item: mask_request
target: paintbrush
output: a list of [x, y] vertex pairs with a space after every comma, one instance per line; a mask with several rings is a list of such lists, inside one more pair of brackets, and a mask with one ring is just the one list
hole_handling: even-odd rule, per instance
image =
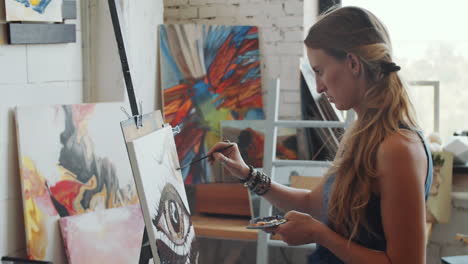
[[[180, 170], [185, 168], [193, 164], [198, 162], [211, 156], [213, 155], [207, 155], [205, 156], [204, 156], [183, 166], [182, 166], [176, 170]], [[235, 145], [233, 144], [231, 144], [223, 148], [216, 152], [223, 152], [223, 151], [228, 149], [232, 147], [233, 146]]]

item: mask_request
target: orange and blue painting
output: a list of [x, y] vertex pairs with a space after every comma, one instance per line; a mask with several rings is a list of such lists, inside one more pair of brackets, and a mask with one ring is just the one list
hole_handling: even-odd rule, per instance
[[[177, 24], [179, 25], [160, 25], [160, 48], [161, 52], [160, 63], [165, 121], [169, 123], [174, 127], [179, 126], [181, 132], [175, 136], [178, 155], [182, 166], [206, 155], [210, 147], [220, 140], [220, 120], [259, 120], [264, 119], [261, 78], [258, 33], [258, 28], [253, 26], [234, 26]], [[208, 183], [214, 181], [213, 169], [206, 160], [185, 167], [182, 172], [185, 183]]]
[[63, 22], [62, 10], [62, 6], [63, 0], [5, 0], [6, 14], [7, 21], [29, 21], [52, 22]]
[[120, 103], [34, 106], [17, 107], [16, 112], [17, 131], [21, 180], [26, 234], [27, 254], [30, 259], [52, 261], [56, 263], [65, 263], [64, 249], [58, 226], [58, 220], [64, 217], [79, 215], [90, 212], [138, 204], [138, 198], [126, 149], [119, 124], [121, 120]]

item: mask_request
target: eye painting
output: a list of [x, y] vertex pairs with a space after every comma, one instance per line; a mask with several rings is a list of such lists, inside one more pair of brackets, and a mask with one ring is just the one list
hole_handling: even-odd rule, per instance
[[167, 183], [162, 190], [157, 213], [158, 214], [153, 217], [152, 222], [157, 231], [156, 242], [161, 263], [179, 263], [183, 264], [188, 263], [196, 263], [198, 256], [198, 250], [196, 245], [195, 232], [192, 223], [190, 219], [190, 215], [175, 187], [171, 184]]

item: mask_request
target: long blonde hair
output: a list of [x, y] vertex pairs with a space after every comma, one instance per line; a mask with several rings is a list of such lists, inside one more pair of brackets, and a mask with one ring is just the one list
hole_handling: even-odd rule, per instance
[[372, 192], [371, 186], [372, 178], [376, 177], [377, 171], [376, 158], [379, 145], [389, 135], [396, 132], [403, 134], [400, 129], [401, 125], [413, 129], [418, 128], [415, 118], [414, 110], [406, 90], [400, 78], [396, 72], [386, 72], [384, 65], [392, 64], [392, 49], [388, 33], [382, 23], [371, 13], [364, 9], [356, 7], [343, 7], [330, 10], [320, 17], [317, 23], [312, 26], [304, 42], [308, 48], [321, 49], [329, 55], [339, 60], [345, 60], [347, 53], [354, 53], [362, 63], [365, 74], [370, 84], [365, 93], [363, 100], [363, 110], [359, 117], [347, 130], [344, 135], [334, 161], [326, 175], [336, 174], [336, 179], [331, 189], [328, 207], [328, 220], [332, 225], [336, 232], [350, 240], [356, 238], [361, 227], [365, 228], [370, 234], [376, 234], [367, 221], [366, 211]]

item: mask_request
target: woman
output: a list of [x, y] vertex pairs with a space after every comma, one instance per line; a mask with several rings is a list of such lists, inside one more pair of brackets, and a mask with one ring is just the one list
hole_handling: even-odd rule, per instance
[[315, 74], [317, 91], [325, 94], [331, 103], [341, 110], [353, 109], [359, 117], [346, 131], [332, 165], [317, 187], [312, 191], [291, 188], [272, 182], [268, 177], [257, 172], [243, 162], [236, 146], [222, 153], [216, 151], [231, 143], [219, 142], [210, 151], [214, 161], [220, 162], [249, 187], [266, 198], [271, 203], [284, 211], [288, 222], [268, 231], [278, 233], [285, 242], [291, 245], [314, 243], [319, 245], [309, 259], [309, 263], [412, 263], [425, 263], [425, 204], [432, 180], [432, 162], [423, 137], [418, 131], [411, 102], [397, 72], [400, 68], [392, 60], [389, 36], [381, 22], [369, 11], [355, 7], [344, 7], [327, 12], [311, 28], [305, 41], [309, 61]]

